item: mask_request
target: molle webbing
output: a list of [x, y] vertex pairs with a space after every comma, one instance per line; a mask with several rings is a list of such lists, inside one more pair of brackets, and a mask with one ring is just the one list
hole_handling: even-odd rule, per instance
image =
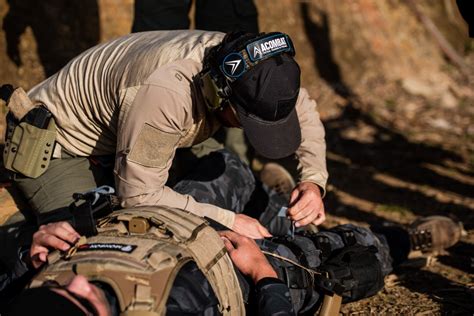
[[[220, 304], [219, 309], [223, 315], [244, 315], [243, 300], [238, 281], [231, 261], [219, 236], [203, 219], [184, 211], [161, 207], [141, 207], [116, 211], [99, 222], [99, 235], [89, 238], [86, 245], [80, 246], [96, 249], [80, 249], [69, 261], [61, 260], [48, 266], [36, 277], [31, 286], [40, 286], [45, 280], [55, 280], [61, 284], [67, 283], [74, 273], [87, 276], [91, 280], [101, 281], [110, 285], [117, 295], [123, 315], [162, 315], [166, 313], [166, 303], [176, 275], [184, 264], [190, 261], [194, 261], [209, 281]], [[102, 246], [110, 249], [100, 250]]]

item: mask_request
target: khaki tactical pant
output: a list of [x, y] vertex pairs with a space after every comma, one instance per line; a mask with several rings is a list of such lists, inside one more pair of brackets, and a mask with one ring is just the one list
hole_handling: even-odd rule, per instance
[[19, 177], [14, 181], [18, 187], [22, 192], [37, 216], [45, 213], [59, 211], [69, 206], [73, 201], [72, 194], [78, 192], [84, 192], [95, 188], [102, 185], [113, 185], [113, 175], [112, 171], [92, 163], [90, 159], [82, 157], [74, 157], [62, 159], [53, 159], [47, 171], [41, 176], [35, 179], [23, 177]]
[[53, 159], [45, 173], [36, 179], [16, 175], [14, 183], [22, 192], [30, 207], [14, 214], [0, 227], [0, 242], [4, 247], [1, 252], [0, 259], [8, 268], [13, 268], [18, 253], [18, 246], [28, 246], [31, 242], [31, 236], [37, 229], [39, 225], [51, 220], [51, 216], [45, 217], [45, 213], [57, 214], [59, 221], [64, 212], [73, 201], [72, 194], [78, 192], [84, 192], [102, 185], [113, 185], [113, 171], [94, 164], [88, 158], [80, 157], [62, 159]]

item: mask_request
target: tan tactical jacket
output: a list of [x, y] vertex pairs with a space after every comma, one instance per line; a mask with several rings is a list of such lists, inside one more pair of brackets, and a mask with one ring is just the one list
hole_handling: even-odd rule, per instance
[[[57, 127], [57, 143], [70, 154], [81, 156], [116, 154], [115, 171], [117, 191], [124, 207], [146, 205], [161, 205], [195, 211], [197, 215], [209, 217], [229, 227], [233, 225], [234, 213], [209, 204], [198, 203], [191, 196], [179, 194], [165, 185], [176, 148], [189, 147], [210, 137], [221, 126], [216, 117], [207, 111], [200, 92], [196, 89], [193, 78], [202, 68], [202, 59], [207, 49], [218, 44], [222, 39], [224, 34], [217, 32], [189, 31], [155, 31], [128, 35], [92, 48], [75, 58], [59, 72], [35, 87], [28, 93], [33, 102], [42, 102], [55, 115]], [[297, 111], [302, 130], [302, 143], [297, 152], [299, 158], [302, 181], [312, 181], [324, 189], [327, 178], [325, 155], [324, 129], [316, 111], [316, 103], [310, 99], [306, 90], [301, 89], [297, 104]], [[54, 157], [60, 158], [60, 150], [56, 147]]]

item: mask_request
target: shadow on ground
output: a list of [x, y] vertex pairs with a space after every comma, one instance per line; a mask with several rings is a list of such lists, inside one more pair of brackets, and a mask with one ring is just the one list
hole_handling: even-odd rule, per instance
[[[308, 40], [314, 50], [315, 67], [322, 79], [340, 96], [348, 101], [339, 116], [325, 121], [327, 148], [329, 153], [327, 161], [330, 176], [329, 183], [337, 190], [356, 199], [379, 205], [381, 210], [396, 212], [405, 212], [420, 216], [439, 214], [444, 215], [453, 215], [463, 221], [467, 229], [473, 227], [473, 208], [452, 199], [445, 202], [440, 201], [436, 194], [445, 192], [455, 196], [474, 198], [474, 186], [435, 172], [428, 165], [461, 172], [447, 165], [448, 161], [454, 164], [465, 164], [461, 156], [438, 147], [412, 142], [402, 134], [379, 124], [369, 115], [362, 110], [360, 99], [344, 81], [339, 66], [333, 57], [333, 50], [331, 44], [331, 33], [328, 15], [315, 4], [304, 3], [300, 4], [301, 15]], [[372, 212], [363, 211], [352, 205], [344, 205], [336, 194], [329, 194], [326, 198], [326, 206], [328, 210], [342, 210], [343, 216], [353, 220], [365, 221], [371, 224], [380, 223], [381, 218]], [[371, 141], [367, 142], [357, 136], [357, 129], [362, 126], [371, 131]], [[352, 131], [356, 136], [347, 138], [347, 134]], [[381, 177], [388, 180], [382, 181]]]
[[471, 315], [474, 311], [474, 306], [471, 304], [474, 299], [474, 292], [470, 289], [461, 284], [448, 279], [439, 274], [424, 270], [419, 270], [415, 271], [404, 271], [409, 273], [403, 277], [400, 285], [409, 289], [413, 292], [421, 293], [426, 295], [441, 305], [441, 315]]
[[[326, 136], [328, 156], [327, 160], [330, 189], [325, 199], [325, 205], [327, 212], [353, 221], [379, 224], [383, 221], [397, 221], [402, 214], [411, 219], [417, 216], [440, 215], [453, 216], [463, 222], [466, 229], [474, 229], [473, 206], [474, 190], [473, 181], [464, 181], [465, 177], [473, 177], [474, 169], [460, 155], [442, 148], [424, 143], [415, 143], [403, 134], [377, 122], [370, 113], [364, 111], [364, 106], [360, 99], [344, 81], [340, 68], [333, 58], [328, 17], [316, 4], [305, 3], [300, 4], [301, 16], [304, 23], [307, 39], [314, 49], [315, 67], [321, 77], [333, 90], [339, 96], [345, 98], [347, 103], [337, 116], [324, 121]], [[472, 302], [474, 298], [473, 291], [463, 284], [472, 284], [473, 260], [473, 243], [461, 241], [449, 250], [449, 255], [441, 256], [437, 265], [420, 270], [404, 270], [396, 271], [403, 281], [400, 285], [408, 289], [413, 293], [419, 293], [438, 303], [442, 314], [473, 314]], [[399, 288], [394, 290], [396, 303], [412, 305], [411, 299], [398, 296], [404, 292]], [[365, 303], [369, 309], [379, 310], [385, 303], [377, 303]], [[466, 276], [462, 282], [460, 276]]]
[[39, 56], [47, 77], [53, 74], [63, 66], [71, 59], [88, 48], [97, 44], [100, 40], [99, 15], [97, 0], [66, 1], [60, 0], [45, 0], [41, 1], [31, 0], [8, 0], [9, 9], [3, 21], [3, 28], [5, 32], [7, 47], [7, 53], [10, 59], [19, 67], [22, 63], [20, 52], [20, 38], [27, 28], [31, 28], [36, 40]]
[[[344, 192], [356, 198], [384, 206], [388, 209], [410, 212], [418, 216], [439, 215], [453, 215], [463, 222], [467, 229], [473, 228], [473, 209], [462, 203], [451, 201], [442, 203], [435, 195], [425, 192], [427, 188], [435, 192], [445, 192], [469, 198], [473, 198], [474, 186], [440, 174], [426, 168], [426, 165], [435, 165], [447, 169], [446, 161], [463, 162], [462, 158], [458, 155], [440, 148], [424, 144], [410, 142], [405, 136], [382, 126], [374, 121], [371, 117], [349, 103], [338, 117], [324, 122], [327, 134], [328, 151], [334, 154], [342, 159], [333, 159], [329, 157], [327, 162], [330, 176], [330, 182], [336, 189]], [[345, 136], [346, 131], [362, 124], [373, 129], [373, 141], [369, 143]], [[351, 219], [371, 222], [375, 218], [362, 218], [368, 214], [350, 211], [346, 215]], [[409, 187], [393, 185], [381, 180], [377, 175], [382, 175], [397, 182], [408, 184]], [[330, 197], [327, 201], [329, 209], [337, 208], [339, 202]]]

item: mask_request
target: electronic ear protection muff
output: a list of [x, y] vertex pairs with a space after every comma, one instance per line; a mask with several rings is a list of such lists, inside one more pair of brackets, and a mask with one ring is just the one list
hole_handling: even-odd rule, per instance
[[210, 71], [207, 71], [198, 77], [198, 83], [201, 89], [207, 107], [209, 111], [214, 111], [220, 108], [222, 103], [224, 100], [224, 96], [222, 96], [222, 93], [211, 76]]
[[[230, 84], [259, 63], [271, 57], [285, 53], [294, 56], [295, 52], [292, 42], [288, 35], [279, 32], [267, 33], [263, 33], [259, 35], [239, 43], [239, 38], [235, 38], [226, 42], [226, 36], [221, 44], [211, 49], [208, 55], [205, 59], [203, 71], [197, 75], [197, 81], [203, 94], [208, 110], [214, 111], [220, 108], [228, 101], [232, 94], [232, 90]], [[237, 35], [245, 36], [243, 32]]]

